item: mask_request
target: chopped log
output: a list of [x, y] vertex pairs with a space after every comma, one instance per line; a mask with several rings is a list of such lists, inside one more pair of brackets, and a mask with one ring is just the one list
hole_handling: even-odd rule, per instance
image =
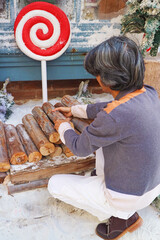
[[[57, 108], [58, 107], [63, 107], [61, 106], [65, 107], [63, 106], [70, 107], [81, 104], [80, 102], [71, 96], [67, 95], [66, 95], [61, 99], [62, 105], [59, 103], [55, 104]], [[89, 124], [91, 124], [93, 121], [93, 119], [83, 119], [83, 121]]]
[[44, 112], [41, 107], [37, 106], [32, 109], [32, 113], [34, 117], [44, 133], [46, 135], [50, 142], [55, 143], [58, 141], [59, 141], [60, 137], [58, 132], [54, 129], [54, 125], [52, 123], [49, 119], [48, 117]]
[[[10, 181], [10, 174], [8, 174], [5, 178], [3, 182], [3, 185], [7, 185]], [[13, 166], [13, 165], [12, 164], [12, 166]]]
[[[42, 106], [43, 109], [48, 116], [51, 120], [51, 121], [55, 123], [57, 119], [60, 119], [65, 120], [66, 118], [63, 114], [58, 111], [53, 112], [52, 110], [56, 109], [55, 108], [50, 102], [45, 102]], [[74, 127], [71, 121], [70, 123], [72, 127]]]
[[0, 183], [1, 185], [4, 181], [4, 180], [7, 175], [7, 173], [5, 172], [0, 172]]
[[[80, 132], [84, 132], [83, 131], [87, 126], [89, 126], [88, 122], [85, 120], [83, 120], [79, 118], [73, 117], [71, 121], [76, 129]], [[57, 107], [64, 107], [64, 104], [59, 102], [54, 105], [55, 109]], [[69, 96], [72, 103], [74, 101], [71, 96]], [[76, 101], [78, 102], [77, 99]], [[71, 103], [70, 104], [71, 106]]]
[[13, 125], [9, 124], [6, 124], [4, 125], [6, 136], [8, 150], [10, 161], [10, 163], [14, 165], [21, 164], [25, 163], [28, 159], [27, 155], [26, 154], [22, 144], [20, 140], [17, 132], [15, 127]]
[[57, 156], [60, 156], [62, 154], [62, 150], [61, 146], [57, 145], [55, 145], [55, 152], [54, 152], [49, 155], [52, 159], [53, 158]]
[[67, 95], [63, 96], [61, 100], [62, 104], [68, 107], [69, 107], [81, 104], [80, 102], [71, 96], [70, 95]]
[[62, 107], [67, 107], [60, 102], [57, 102], [54, 106], [55, 108]]
[[16, 127], [18, 135], [19, 135], [21, 141], [28, 156], [28, 161], [31, 162], [38, 162], [40, 159], [41, 161], [42, 155], [38, 150], [30, 137], [27, 132], [23, 124], [18, 124]]
[[5, 132], [4, 127], [2, 122], [0, 120], [0, 172], [6, 172], [10, 169], [10, 165], [9, 160], [7, 146]]
[[37, 163], [30, 163], [30, 167], [28, 164], [23, 164], [22, 167], [14, 165], [15, 166], [11, 165], [10, 174], [11, 179], [11, 183], [16, 184], [17, 184], [38, 180], [48, 178], [55, 174], [60, 174], [75, 173], [83, 171], [88, 171], [94, 168], [95, 166], [95, 156], [93, 155], [89, 156], [85, 158], [79, 158], [75, 156], [71, 158], [64, 157], [63, 153], [60, 159], [54, 161], [48, 156], [42, 160]]
[[61, 138], [59, 141], [54, 144], [58, 145], [62, 144]]
[[32, 114], [26, 114], [22, 119], [22, 121], [24, 125], [26, 130], [30, 136], [32, 140], [40, 152], [43, 156], [47, 156], [51, 153], [55, 151], [55, 147], [53, 143], [50, 143], [46, 137], [43, 132], [40, 128], [38, 124], [34, 118]]
[[43, 180], [39, 180], [26, 183], [22, 184], [12, 185], [7, 185], [8, 193], [9, 195], [13, 195], [12, 194], [20, 192], [25, 191], [31, 190], [39, 188], [47, 187], [48, 183], [48, 179], [41, 179]]
[[62, 147], [63, 153], [67, 156], [65, 157], [69, 157], [74, 156], [74, 155], [68, 147], [62, 143], [61, 145]]
[[66, 118], [63, 114], [58, 111], [53, 112], [52, 110], [56, 109], [55, 108], [50, 102], [45, 102], [42, 106], [43, 109], [48, 116], [51, 120], [54, 124], [55, 123], [57, 119], [63, 119], [65, 120]]
[[84, 120], [77, 118], [73, 117], [71, 121], [73, 122], [74, 126], [78, 131], [83, 132], [85, 128], [89, 126], [89, 124]]

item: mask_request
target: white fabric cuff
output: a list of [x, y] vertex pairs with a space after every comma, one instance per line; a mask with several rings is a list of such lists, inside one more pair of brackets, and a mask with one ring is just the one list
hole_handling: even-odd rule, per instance
[[86, 113], [87, 105], [76, 105], [71, 107], [71, 112], [74, 117], [82, 118], [87, 119], [88, 119], [87, 112]]
[[58, 129], [58, 132], [60, 136], [61, 141], [65, 144], [64, 134], [66, 130], [72, 129], [73, 131], [73, 129], [70, 124], [71, 123], [66, 122], [62, 122], [64, 123], [61, 123]]

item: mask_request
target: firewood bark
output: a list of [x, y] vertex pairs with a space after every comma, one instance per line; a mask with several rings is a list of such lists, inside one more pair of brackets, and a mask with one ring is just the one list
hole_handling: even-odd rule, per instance
[[55, 147], [54, 144], [50, 143], [40, 128], [38, 124], [34, 118], [32, 114], [26, 114], [22, 119], [22, 121], [24, 125], [26, 130], [30, 136], [32, 140], [40, 152], [43, 156], [47, 156], [51, 153], [55, 151]]
[[[86, 120], [83, 120], [79, 118], [73, 117], [71, 121], [76, 129], [81, 132], [83, 132], [86, 127], [90, 125], [89, 124]], [[64, 104], [59, 102], [54, 105], [55, 109], [57, 107], [64, 107]], [[67, 95], [67, 96], [70, 101], [69, 105], [72, 105], [71, 101], [72, 102], [73, 102], [74, 105], [74, 101], [73, 97]], [[68, 104], [67, 101], [66, 104]], [[78, 102], [77, 99], [76, 101]]]
[[7, 146], [5, 132], [4, 127], [2, 122], [0, 120], [0, 172], [6, 172], [10, 169], [10, 165], [9, 160]]
[[0, 172], [0, 184], [4, 182], [4, 180], [7, 175], [7, 173], [5, 172]]
[[9, 124], [5, 124], [4, 126], [6, 135], [7, 144], [10, 161], [10, 163], [14, 165], [18, 164], [22, 164], [26, 162], [27, 162], [28, 158], [26, 154], [24, 149], [17, 132], [15, 127], [13, 125]]
[[53, 112], [52, 110], [56, 109], [55, 108], [50, 102], [45, 102], [42, 106], [43, 109], [48, 116], [51, 120], [51, 121], [55, 123], [57, 119], [66, 119], [64, 115], [58, 111]]
[[83, 132], [85, 128], [89, 126], [89, 125], [84, 119], [84, 121], [81, 119], [73, 117], [71, 121], [73, 122], [74, 126], [78, 131]]
[[58, 145], [62, 144], [61, 138], [59, 141], [54, 144]]
[[54, 129], [54, 125], [52, 123], [49, 119], [47, 115], [44, 112], [41, 107], [37, 106], [32, 109], [32, 113], [34, 117], [44, 133], [46, 135], [50, 142], [57, 143], [55, 142], [59, 141], [60, 137], [58, 132]]
[[[53, 112], [52, 110], [56, 109], [55, 108], [50, 102], [45, 102], [42, 106], [43, 109], [48, 116], [51, 120], [51, 121], [55, 123], [56, 121], [56, 120], [60, 119], [65, 120], [66, 118], [63, 114], [58, 111]], [[74, 127], [71, 121], [70, 123], [72, 127]]]
[[67, 95], [63, 96], [61, 100], [62, 104], [68, 107], [69, 107], [81, 104], [80, 102], [71, 96], [70, 95]]
[[60, 156], [62, 153], [62, 149], [60, 145], [55, 145], [55, 152], [51, 153], [49, 156], [52, 158], [58, 156]]
[[67, 107], [60, 102], [57, 102], [54, 106], [55, 108], [62, 107]]
[[17, 167], [11, 165], [10, 174], [10, 180], [12, 184], [20, 184], [37, 180], [49, 178], [55, 174], [60, 174], [75, 173], [83, 171], [88, 171], [94, 168], [95, 166], [95, 156], [89, 156], [85, 158], [78, 158], [74, 155], [73, 158], [69, 158], [63, 156], [63, 154], [60, 160], [61, 161], [50, 161], [48, 160], [49, 156], [48, 157], [43, 159], [43, 161], [39, 161], [38, 163], [34, 163], [30, 166], [23, 164], [25, 165], [21, 168], [15, 169]]
[[62, 147], [63, 153], [67, 156], [65, 157], [69, 157], [74, 156], [74, 155], [68, 147], [62, 143], [61, 145]]
[[16, 129], [18, 133], [20, 139], [28, 156], [28, 161], [31, 162], [37, 162], [41, 160], [42, 156], [42, 155], [38, 150], [30, 137], [25, 128], [23, 124], [18, 124], [16, 127]]
[[13, 185], [9, 185], [7, 186], [8, 192], [9, 195], [13, 195], [12, 194], [24, 191], [33, 190], [33, 189], [47, 187], [48, 183], [48, 179], [41, 179], [43, 180], [39, 180], [26, 183], [22, 184]]

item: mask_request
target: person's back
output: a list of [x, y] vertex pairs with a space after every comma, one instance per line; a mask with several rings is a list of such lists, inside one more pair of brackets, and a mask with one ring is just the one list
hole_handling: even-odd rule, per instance
[[[140, 196], [156, 187], [160, 182], [160, 149], [159, 145], [160, 135], [160, 102], [155, 90], [148, 86], [144, 86], [143, 91], [139, 90], [128, 94], [116, 101], [119, 105], [111, 109], [112, 102], [104, 109], [116, 122], [117, 131], [114, 132], [119, 135], [119, 140], [112, 144], [106, 147], [103, 147], [103, 152], [105, 160], [105, 168], [106, 184], [107, 188], [118, 192]], [[103, 121], [105, 122], [104, 116]]]

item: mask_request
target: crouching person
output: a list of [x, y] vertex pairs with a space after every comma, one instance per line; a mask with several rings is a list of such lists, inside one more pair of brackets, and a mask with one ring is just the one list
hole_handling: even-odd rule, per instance
[[74, 154], [78, 156], [86, 156], [96, 151], [96, 171], [90, 176], [80, 176], [68, 174], [55, 175], [49, 180], [48, 189], [52, 196], [74, 206], [85, 210], [98, 217], [101, 222], [109, 218], [108, 222], [98, 224], [96, 231], [97, 235], [104, 239], [118, 239], [127, 232], [132, 232], [142, 225], [142, 220], [137, 211], [148, 206], [160, 193], [160, 149], [159, 145], [160, 133], [160, 103], [156, 90], [149, 86], [143, 84], [145, 68], [143, 59], [137, 45], [131, 40], [123, 36], [113, 37], [102, 43], [89, 52], [85, 59], [84, 65], [86, 70], [95, 76], [103, 91], [112, 94], [114, 101], [85, 105], [81, 105], [55, 109], [60, 111], [68, 117], [74, 116], [76, 117], [94, 119], [92, 123], [78, 136], [68, 121], [62, 120], [57, 120], [55, 126], [60, 135], [62, 142], [67, 145]]

